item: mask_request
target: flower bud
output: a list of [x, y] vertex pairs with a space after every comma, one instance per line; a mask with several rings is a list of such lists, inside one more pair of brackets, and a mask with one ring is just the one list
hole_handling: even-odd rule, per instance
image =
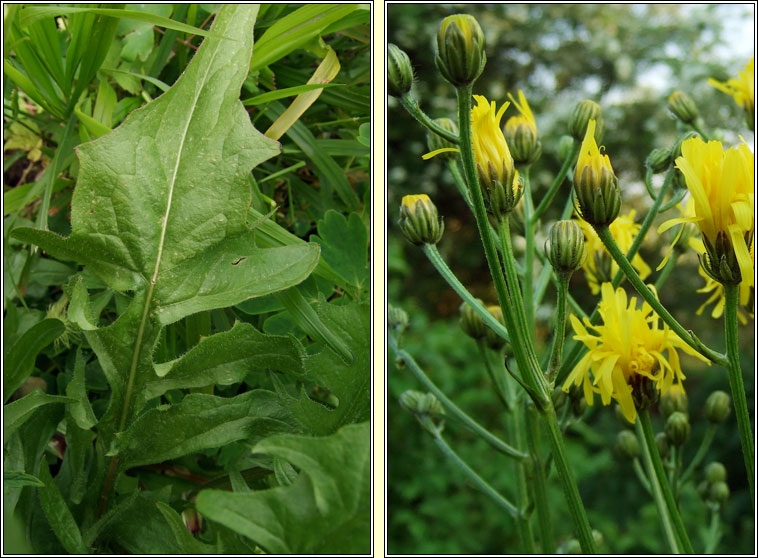
[[686, 394], [680, 384], [676, 384], [670, 388], [666, 394], [661, 396], [660, 405], [660, 409], [664, 416], [668, 417], [675, 412], [680, 412], [686, 414], [688, 411], [688, 402]]
[[561, 160], [565, 160], [569, 155], [574, 144], [574, 139], [569, 135], [564, 135], [559, 139], [558, 151], [558, 155]]
[[615, 449], [618, 455], [627, 459], [632, 460], [638, 457], [640, 449], [639, 447], [639, 443], [636, 436], [630, 431], [625, 429], [619, 432], [616, 438], [616, 442]]
[[655, 442], [660, 456], [663, 460], [668, 456], [670, 449], [669, 443], [666, 435], [664, 432], [660, 432], [655, 435]]
[[723, 482], [727, 479], [727, 474], [726, 469], [722, 463], [718, 462], [711, 462], [706, 466], [705, 470], [705, 474], [706, 480], [710, 483]]
[[583, 219], [595, 227], [610, 225], [617, 218], [621, 205], [621, 195], [617, 177], [615, 175], [608, 156], [601, 154], [594, 138], [595, 120], [590, 120], [580, 151], [575, 172], [574, 189], [579, 212]]
[[581, 268], [586, 256], [585, 240], [583, 232], [577, 223], [571, 220], [564, 220], [554, 223], [550, 230], [544, 252], [557, 274], [570, 274]]
[[429, 244], [437, 244], [441, 238], [444, 230], [444, 225], [435, 205], [425, 193], [418, 195], [408, 195], [404, 196], [401, 203], [399, 224], [408, 241], [416, 245]]
[[409, 321], [408, 314], [403, 309], [394, 306], [390, 304], [388, 307], [388, 327], [398, 333], [402, 333], [407, 328]]
[[[505, 346], [505, 340], [491, 328], [485, 324], [485, 342], [492, 350], [499, 350]], [[502, 309], [497, 305], [487, 306], [487, 311], [499, 322], [504, 325], [504, 319]]]
[[504, 134], [515, 162], [521, 165], [529, 165], [536, 161], [541, 153], [541, 145], [538, 139], [538, 133], [534, 116], [523, 92], [518, 90], [518, 101], [509, 94], [509, 98], [519, 111], [520, 115], [510, 117], [507, 121], [504, 130]]
[[649, 154], [646, 160], [646, 166], [650, 168], [655, 173], [659, 173], [668, 169], [672, 161], [670, 150], [659, 148], [654, 148]]
[[466, 14], [458, 14], [446, 17], [442, 22], [437, 37], [437, 44], [438, 50], [435, 59], [436, 66], [444, 78], [454, 86], [464, 86], [470, 84], [480, 76], [486, 61], [486, 56], [484, 52], [484, 35], [477, 21], [473, 16]]
[[729, 415], [731, 411], [731, 400], [729, 395], [723, 391], [718, 390], [711, 393], [707, 399], [705, 405], [705, 415], [710, 422], [717, 424], [723, 422]]
[[684, 444], [689, 437], [690, 433], [690, 425], [686, 414], [677, 411], [671, 414], [668, 418], [665, 424], [664, 429], [667, 438], [670, 443], [675, 446], [680, 446]]
[[687, 124], [694, 122], [698, 115], [698, 110], [692, 98], [686, 93], [682, 91], [675, 91], [668, 97], [668, 108], [678, 119]]
[[698, 484], [696, 489], [699, 496], [704, 501], [708, 499], [708, 495], [710, 488], [710, 483], [704, 480]]
[[682, 143], [687, 140], [699, 137], [697, 133], [693, 131], [690, 131], [683, 134], [679, 137], [674, 145], [671, 150], [671, 159], [674, 160], [682, 156]]
[[729, 486], [724, 482], [716, 482], [711, 484], [708, 493], [708, 500], [712, 502], [724, 505], [730, 494]]
[[[487, 327], [480, 316], [468, 303], [464, 302], [459, 309], [461, 315], [460, 320], [460, 324], [463, 331], [469, 336], [476, 340], [484, 338], [486, 334]], [[483, 302], [481, 300], [477, 299], [479, 302]]]
[[598, 142], [602, 140], [604, 129], [604, 125], [601, 110], [598, 104], [593, 101], [585, 99], [576, 105], [569, 123], [569, 132], [575, 140], [580, 141], [586, 136], [586, 131], [590, 120], [596, 120], [596, 127], [593, 135]]
[[387, 80], [388, 93], [393, 96], [400, 97], [410, 91], [413, 80], [413, 72], [410, 60], [408, 56], [402, 49], [389, 42], [388, 46], [387, 71], [388, 71]]
[[202, 518], [194, 508], [188, 508], [182, 511], [182, 519], [186, 527], [193, 535], [201, 531], [202, 527]]
[[[427, 134], [427, 143], [430, 153], [440, 149], [449, 148], [457, 149], [457, 146], [437, 134], [430, 131]], [[458, 135], [458, 128], [455, 122], [448, 118], [438, 118], [433, 121], [443, 129]], [[438, 156], [446, 160], [450, 160], [455, 159], [458, 155], [454, 152], [449, 151], [440, 153]]]
[[581, 554], [582, 552], [581, 545], [577, 539], [570, 539], [561, 545], [557, 553], [564, 554]]
[[436, 397], [430, 393], [424, 393], [413, 390], [407, 390], [401, 394], [399, 401], [402, 407], [413, 414], [420, 415], [430, 415], [436, 417], [444, 415], [444, 409]]
[[523, 117], [517, 116], [512, 116], [507, 120], [504, 133], [514, 159], [517, 164], [524, 165], [530, 164], [537, 160], [541, 153], [541, 145], [538, 139], [536, 129], [530, 126]]

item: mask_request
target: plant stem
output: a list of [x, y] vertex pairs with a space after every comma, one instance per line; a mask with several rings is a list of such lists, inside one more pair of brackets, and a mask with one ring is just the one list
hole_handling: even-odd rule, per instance
[[457, 162], [455, 160], [451, 159], [448, 164], [449, 169], [454, 180], [455, 185], [468, 207], [473, 213], [473, 204], [464, 179], [460, 172]]
[[548, 208], [552, 202], [558, 190], [562, 184], [579, 150], [580, 146], [578, 142], [574, 141], [571, 150], [568, 155], [550, 187], [543, 197], [532, 215], [531, 219], [533, 225], [537, 221]]
[[[512, 246], [510, 232], [509, 217], [498, 220], [498, 231], [501, 244], [503, 248], [503, 260], [505, 273], [506, 283], [511, 294], [512, 307], [509, 309], [515, 315], [520, 332], [520, 337], [527, 343], [529, 347], [533, 347], [533, 337], [527, 320], [527, 316], [524, 301], [521, 294]], [[525, 276], [524, 282], [526, 285], [527, 279]], [[504, 313], [507, 308], [503, 308]]]
[[526, 409], [527, 435], [527, 447], [531, 456], [532, 466], [534, 500], [536, 508], [542, 554], [554, 554], [556, 546], [554, 536], [549, 504], [547, 496], [547, 482], [544, 463], [540, 450], [540, 425], [535, 409], [531, 407]]
[[420, 108], [417, 100], [413, 98], [410, 94], [406, 93], [399, 98], [400, 103], [407, 111], [411, 115], [422, 125], [432, 132], [440, 136], [446, 140], [455, 144], [459, 144], [459, 137], [447, 130], [441, 127], [437, 124], [427, 115]]
[[620, 250], [607, 226], [595, 228], [596, 232], [610, 254], [616, 262], [634, 288], [672, 330], [686, 343], [696, 351], [713, 362], [720, 364], [725, 364], [726, 360], [724, 356], [707, 347], [695, 337], [692, 333], [687, 331], [661, 304], [654, 293], [646, 286], [628, 260]]
[[505, 327], [491, 314], [486, 309], [460, 282], [441, 256], [436, 245], [424, 244], [421, 249], [442, 277], [465, 302], [469, 304], [472, 308], [482, 319], [497, 334], [507, 342], [510, 342], [510, 337]]
[[518, 508], [509, 501], [498, 492], [488, 483], [484, 480], [464, 461], [454, 452], [442, 437], [438, 431], [433, 434], [434, 442], [444, 455], [457, 465], [467, 478], [481, 490], [485, 494], [491, 498], [494, 502], [518, 520], [522, 515]]
[[638, 458], [634, 458], [633, 463], [633, 468], [641, 484], [645, 489], [648, 493], [652, 495], [651, 490], [650, 483], [645, 473], [642, 469], [642, 467]]
[[586, 554], [592, 554], [596, 553], [594, 540], [585, 510], [571, 469], [565, 451], [562, 433], [560, 429], [555, 411], [551, 404], [543, 415], [548, 427], [547, 429], [552, 447], [552, 454], [558, 474], [563, 486], [565, 496], [574, 524], [576, 537], [580, 544], [582, 551]]
[[[498, 257], [494, 241], [492, 236], [476, 169], [471, 139], [471, 85], [457, 87], [457, 91], [460, 147], [464, 173], [474, 206], [474, 213], [491, 275], [507, 329], [511, 335], [514, 355], [523, 379], [529, 386], [547, 399], [548, 395], [539, 383], [539, 366], [529, 337], [524, 338], [523, 331], [517, 329], [518, 324], [514, 321], [513, 312], [515, 304], [512, 298], [514, 287], [508, 288]], [[503, 245], [504, 259], [509, 247]], [[520, 311], [523, 313], [523, 304]], [[516, 285], [515, 291], [519, 291]]]
[[683, 473], [680, 478], [680, 487], [689, 480], [695, 469], [703, 459], [707, 452], [715, 435], [716, 427], [713, 423], [709, 423], [700, 445], [695, 455], [692, 459], [686, 470]]
[[639, 427], [642, 431], [644, 442], [652, 462], [652, 473], [650, 476], [651, 485], [655, 491], [655, 484], [660, 488], [670, 518], [672, 522], [683, 551], [688, 554], [695, 554], [680, 515], [665, 473], [656, 444], [648, 409], [638, 410], [639, 422]]
[[534, 262], [535, 250], [534, 243], [535, 229], [532, 217], [534, 211], [530, 179], [530, 166], [526, 166], [522, 172], [524, 192], [524, 221], [526, 246], [525, 250], [523, 287], [524, 289], [523, 299], [525, 304], [525, 314], [527, 331], [534, 343], [535, 323], [535, 309], [533, 293], [534, 271]]
[[[640, 445], [642, 458], [647, 472], [648, 490], [652, 495], [657, 508], [664, 532], [666, 538], [673, 554], [682, 554], [679, 542], [674, 532], [671, 519], [667, 508], [660, 484], [657, 479], [656, 472], [651, 454], [652, 450], [648, 442], [639, 419], [635, 425]], [[658, 451], [653, 438], [652, 445], [656, 452]]]
[[525, 459], [529, 455], [518, 450], [496, 437], [453, 403], [428, 377], [410, 355], [397, 347], [397, 343], [393, 335], [388, 335], [388, 345], [411, 371], [417, 379], [421, 383], [432, 393], [433, 393], [450, 414], [454, 416], [473, 432], [478, 435], [499, 452], [517, 459]]
[[[725, 310], [724, 314], [726, 343], [728, 363], [727, 368], [729, 375], [729, 382], [733, 398], [743, 456], [747, 474], [750, 494], [754, 494], [754, 444], [742, 375], [739, 357], [740, 351], [738, 343], [738, 323], [737, 310], [739, 285], [724, 285], [725, 299]], [[755, 509], [755, 501], [751, 499]]]
[[551, 386], [554, 385], [555, 376], [561, 364], [565, 336], [568, 284], [570, 274], [559, 273], [557, 276], [557, 293], [556, 316], [554, 331], [554, 340], [548, 368], [546, 375], [547, 379]]
[[[523, 438], [522, 434], [524, 405], [517, 395], [513, 378], [507, 377], [504, 384], [506, 398], [509, 402], [512, 411], [505, 425], [508, 438], [513, 440], [518, 449], [523, 449]], [[513, 464], [513, 473], [515, 477], [518, 502], [522, 509], [527, 509], [529, 505], [529, 492], [527, 482], [527, 469], [530, 465], [527, 460]], [[534, 536], [529, 517], [523, 517], [518, 520], [517, 526], [523, 554], [535, 554]], [[506, 362], [503, 360], [503, 368]]]
[[713, 554], [721, 538], [720, 527], [720, 509], [711, 509], [711, 521], [709, 529], [707, 533], [707, 539], [705, 547], [705, 554]]
[[699, 134], [702, 138], [704, 141], [708, 142], [710, 139], [708, 135], [704, 132], [697, 119], [695, 120], [689, 124], [693, 130]]

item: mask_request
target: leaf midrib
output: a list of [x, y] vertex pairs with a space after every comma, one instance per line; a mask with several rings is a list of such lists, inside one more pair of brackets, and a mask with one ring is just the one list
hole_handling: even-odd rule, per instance
[[137, 337], [135, 341], [121, 416], [118, 430], [123, 431], [125, 427], [132, 396], [145, 328], [149, 313], [162, 257], [166, 232], [171, 209], [174, 190], [179, 167], [188, 130], [193, 118], [199, 97], [205, 87], [209, 73], [218, 50], [217, 44], [207, 65], [205, 73], [199, 87], [196, 87], [194, 97], [192, 101], [189, 117], [187, 118], [185, 127], [182, 133], [172, 177], [169, 186], [169, 190], [165, 213], [161, 225], [161, 231], [155, 265], [148, 289], [138, 331]]

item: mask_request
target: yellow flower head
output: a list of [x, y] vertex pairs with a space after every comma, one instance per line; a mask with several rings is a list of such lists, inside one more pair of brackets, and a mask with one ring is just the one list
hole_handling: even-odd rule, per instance
[[612, 223], [617, 216], [620, 209], [621, 201], [619, 186], [608, 156], [600, 153], [595, 138], [596, 120], [590, 120], [579, 152], [574, 179], [574, 189], [582, 218], [595, 226], [606, 226]]
[[537, 135], [537, 131], [536, 122], [528, 103], [522, 91], [519, 89], [518, 94], [519, 99], [517, 102], [509, 92], [508, 97], [518, 110], [521, 115], [510, 117], [506, 123], [506, 135], [514, 134], [519, 125], [525, 124], [532, 130], [535, 136]]
[[[588, 256], [585, 260], [583, 266], [587, 280], [593, 294], [598, 294], [600, 290], [600, 284], [611, 279], [618, 271], [618, 266], [607, 251], [604, 245], [591, 225], [582, 219], [576, 220], [585, 235]], [[610, 224], [609, 229], [612, 235], [622, 252], [626, 253], [630, 249], [641, 226], [633, 221], [637, 211], [631, 210], [628, 214], [619, 216]], [[650, 276], [651, 270], [639, 253], [632, 258], [631, 262], [643, 280]]]
[[514, 161], [500, 126], [500, 122], [510, 103], [506, 102], [497, 111], [495, 101], [489, 102], [484, 96], [475, 95], [476, 106], [473, 107], [471, 112], [472, 144], [475, 159], [480, 175], [486, 175], [482, 182], [486, 184], [495, 179], [502, 184], [510, 184], [509, 179], [514, 175]]
[[746, 66], [744, 71], [739, 72], [739, 77], [730, 79], [725, 83], [709, 78], [708, 83], [720, 90], [732, 96], [737, 104], [743, 108], [749, 116], [751, 121], [754, 116], [754, 84], [755, 80], [754, 69], [754, 57], [752, 57]]
[[653, 382], [656, 390], [664, 395], [685, 378], [681, 368], [677, 348], [708, 362], [685, 343], [664, 324], [660, 324], [658, 317], [646, 302], [638, 309], [636, 297], [629, 299], [622, 288], [614, 289], [610, 283], [604, 283], [601, 288], [602, 298], [598, 306], [603, 323], [593, 326], [586, 317], [583, 324], [574, 315], [570, 316], [575, 333], [574, 339], [583, 342], [590, 351], [581, 359], [563, 384], [563, 390], [568, 391], [571, 385], [582, 385], [587, 403], [592, 406], [595, 393], [599, 393], [603, 404], [608, 406], [613, 398], [617, 401], [626, 419], [633, 423], [636, 419], [636, 408], [633, 395], [645, 380]]
[[680, 222], [695, 222], [702, 233], [709, 260], [706, 271], [723, 282], [732, 282], [738, 271], [743, 279], [752, 278], [754, 265], [748, 248], [754, 234], [754, 157], [745, 143], [724, 151], [722, 144], [717, 141], [704, 142], [699, 136], [682, 142], [682, 156], [676, 159], [676, 166], [681, 170], [694, 201], [694, 217], [670, 220], [658, 227], [660, 232]]
[[495, 101], [490, 103], [484, 96], [475, 95], [476, 106], [473, 107], [471, 114], [472, 146], [479, 179], [489, 198], [490, 209], [497, 217], [509, 213], [518, 202], [523, 191], [519, 182], [519, 174], [514, 165], [514, 161], [500, 125], [502, 117], [509, 105], [508, 101], [497, 111]]
[[574, 182], [579, 183], [584, 167], [588, 167], [599, 176], [602, 174], [603, 168], [613, 174], [614, 172], [607, 154], [601, 154], [594, 135], [596, 126], [596, 120], [590, 120], [579, 153], [575, 173]]

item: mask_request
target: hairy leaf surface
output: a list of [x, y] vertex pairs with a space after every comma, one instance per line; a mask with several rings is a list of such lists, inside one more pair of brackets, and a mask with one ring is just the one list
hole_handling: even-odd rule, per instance
[[196, 312], [233, 305], [251, 297], [263, 295], [299, 284], [313, 270], [319, 259], [319, 247], [311, 244], [259, 249], [248, 217], [251, 195], [245, 178], [252, 168], [279, 152], [279, 145], [256, 131], [238, 97], [252, 55], [253, 29], [258, 7], [251, 5], [226, 5], [218, 13], [212, 31], [177, 82], [163, 95], [134, 112], [115, 131], [79, 147], [80, 170], [71, 210], [72, 234], [67, 238], [38, 229], [18, 229], [14, 232], [19, 239], [35, 243], [59, 259], [79, 261], [115, 291], [134, 291], [130, 306], [111, 326], [86, 331], [87, 339], [97, 355], [112, 390], [111, 404], [100, 426], [105, 433], [123, 430], [138, 415], [140, 395], [147, 381], [154, 378], [152, 353], [161, 327]]

